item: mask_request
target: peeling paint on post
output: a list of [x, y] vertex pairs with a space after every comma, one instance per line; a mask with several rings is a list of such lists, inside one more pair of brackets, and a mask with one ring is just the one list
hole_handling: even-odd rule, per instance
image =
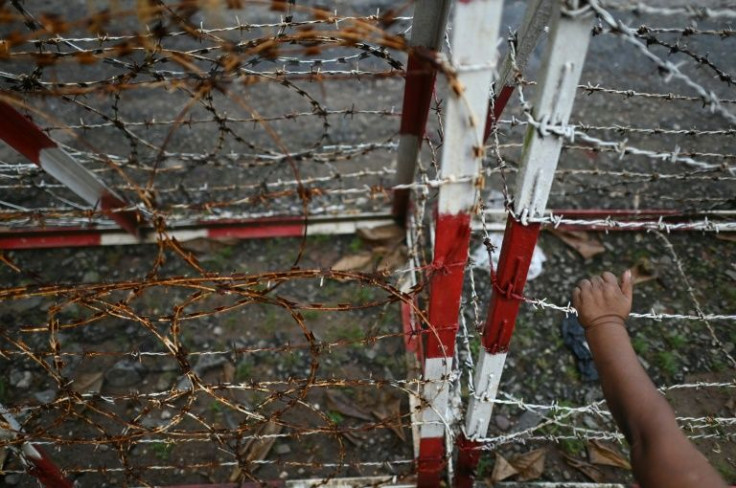
[[[455, 484], [459, 488], [472, 488], [482, 446], [478, 439], [486, 436], [500, 380], [513, 332], [529, 267], [540, 229], [540, 223], [529, 223], [528, 219], [543, 215], [561, 150], [562, 138], [551, 134], [544, 135], [531, 125], [525, 137], [519, 180], [514, 202], [514, 215], [508, 217], [497, 270], [492, 278], [493, 284], [491, 301], [482, 339], [483, 348], [478, 359], [474, 383], [475, 395], [470, 399], [463, 434], [457, 441], [459, 450], [457, 474]], [[589, 7], [578, 8], [574, 11], [567, 10], [565, 2], [559, 1], [554, 4], [551, 16], [552, 21], [550, 37], [533, 110], [534, 120], [544, 120], [547, 124], [566, 125], [570, 116], [591, 33], [592, 15]]]
[[419, 487], [438, 487], [446, 465], [445, 448], [446, 425], [449, 421], [449, 378], [453, 370], [452, 365], [464, 273], [469, 249], [471, 212], [477, 201], [477, 188], [483, 151], [483, 122], [487, 118], [488, 99], [495, 66], [497, 42], [503, 1], [499, 0], [475, 0], [457, 3], [455, 10], [451, 44], [453, 48], [452, 65], [455, 71], [451, 80], [444, 116], [444, 138], [441, 157], [441, 176], [450, 181], [440, 187], [437, 210], [434, 254], [430, 284], [429, 320], [431, 329], [428, 331], [423, 376], [424, 384], [421, 393], [423, 403], [421, 412], [420, 451], [417, 463]]

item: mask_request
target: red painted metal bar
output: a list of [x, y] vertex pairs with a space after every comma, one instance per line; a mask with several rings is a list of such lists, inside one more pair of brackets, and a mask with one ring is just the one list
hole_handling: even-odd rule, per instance
[[[416, 0], [410, 41], [412, 48], [409, 53], [406, 72], [397, 163], [397, 172], [395, 181], [397, 185], [407, 185], [414, 181], [416, 163], [424, 134], [432, 99], [436, 77], [436, 68], [429, 60], [433, 52], [440, 51], [445, 32], [450, 3], [450, 0]], [[410, 189], [395, 189], [393, 196], [393, 213], [398, 222], [404, 225], [410, 208]]]
[[98, 205], [102, 212], [131, 234], [137, 236], [139, 224], [143, 222], [142, 216], [136, 211], [124, 209], [130, 205], [108, 188], [92, 173], [66, 153], [37, 126], [8, 103], [0, 99], [0, 138], [29, 160], [36, 164], [91, 205]]
[[[43, 448], [28, 441], [23, 441], [20, 446], [20, 458], [28, 473], [37, 479], [41, 485], [47, 488], [73, 488], [73, 483], [65, 477], [61, 471], [54, 463]], [[0, 405], [0, 415], [4, 420], [7, 427], [3, 428], [1, 433], [11, 439], [15, 439], [23, 435], [22, 427], [12, 414], [2, 405]]]
[[[537, 241], [541, 226], [537, 224], [523, 225], [509, 215], [500, 254], [498, 268], [492, 275], [493, 290], [487, 318], [482, 338], [482, 345], [489, 354], [504, 353], [508, 350], [521, 302], [522, 295], [535, 246]], [[482, 443], [469, 439], [464, 435], [459, 437], [457, 442], [458, 454], [457, 470], [455, 484], [459, 488], [472, 488], [475, 481], [475, 472], [481, 454]]]

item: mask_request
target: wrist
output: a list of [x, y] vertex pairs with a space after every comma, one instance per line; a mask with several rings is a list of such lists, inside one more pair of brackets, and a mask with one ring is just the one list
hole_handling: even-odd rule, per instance
[[601, 316], [595, 319], [588, 322], [585, 327], [585, 331], [586, 333], [593, 330], [603, 328], [608, 328], [613, 327], [626, 329], [625, 322], [624, 318], [618, 315], [614, 314], [607, 315]]

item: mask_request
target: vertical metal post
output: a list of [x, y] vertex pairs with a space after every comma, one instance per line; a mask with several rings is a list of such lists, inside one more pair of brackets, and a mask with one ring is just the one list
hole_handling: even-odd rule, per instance
[[[73, 488], [73, 483], [66, 478], [41, 447], [26, 441], [21, 444], [20, 451], [21, 460], [26, 467], [27, 471], [39, 481], [39, 483], [47, 488]], [[0, 403], [0, 415], [7, 425], [7, 430], [13, 438], [22, 435], [22, 428], [18, 422], [4, 406]]]
[[471, 212], [476, 203], [477, 186], [483, 151], [483, 124], [486, 118], [487, 102], [495, 67], [496, 49], [503, 2], [499, 0], [465, 0], [456, 3], [451, 42], [454, 73], [450, 74], [449, 87], [444, 116], [444, 138], [441, 157], [441, 177], [452, 181], [440, 187], [438, 202], [432, 276], [430, 280], [429, 323], [423, 373], [422, 403], [418, 465], [418, 487], [439, 487], [445, 464], [445, 427], [448, 421], [449, 385], [457, 331], [460, 301], [469, 245]]
[[[463, 436], [458, 440], [459, 451], [456, 486], [460, 488], [471, 488], [483, 445], [479, 440], [486, 436], [509, 344], [512, 336], [531, 259], [541, 225], [527, 221], [543, 214], [561, 151], [562, 138], [530, 124], [526, 137], [521, 169], [514, 201], [514, 215], [509, 216], [500, 255], [498, 270], [494, 277], [491, 301], [482, 339], [483, 345], [474, 378], [475, 395], [470, 399]], [[586, 2], [567, 0], [556, 0], [552, 10], [550, 40], [547, 47], [532, 114], [534, 120], [547, 125], [566, 126], [570, 116], [591, 33], [592, 13]]]
[[509, 50], [505, 56], [500, 68], [498, 80], [494, 84], [493, 103], [489, 109], [485, 127], [484, 140], [488, 139], [496, 122], [500, 117], [517, 84], [515, 69], [524, 70], [532, 52], [538, 43], [542, 33], [548, 24], [554, 0], [532, 0], [527, 5], [524, 17], [521, 24], [514, 37], [513, 50]]
[[[440, 51], [445, 32], [451, 0], [417, 0], [415, 4], [410, 43], [412, 49], [409, 53], [406, 74], [397, 162], [396, 185], [410, 185], [414, 180], [416, 163], [424, 134], [436, 78], [436, 67], [419, 56], [417, 50]], [[409, 209], [410, 189], [396, 189], [393, 196], [393, 214], [403, 226]]]

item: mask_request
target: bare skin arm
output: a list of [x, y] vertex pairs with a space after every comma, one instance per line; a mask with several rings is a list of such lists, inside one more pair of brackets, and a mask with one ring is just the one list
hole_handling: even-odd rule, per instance
[[628, 271], [622, 276], [620, 284], [614, 275], [608, 272], [588, 280], [582, 280], [573, 291], [573, 305], [577, 310], [601, 380], [602, 389], [612, 415], [631, 446], [631, 459], [634, 475], [642, 488], [666, 487], [677, 488], [694, 488], [727, 487], [725, 483], [704, 457], [689, 441], [678, 427], [674, 413], [667, 401], [657, 390], [642, 367], [632, 347], [624, 322], [631, 309], [633, 288], [631, 275]]

